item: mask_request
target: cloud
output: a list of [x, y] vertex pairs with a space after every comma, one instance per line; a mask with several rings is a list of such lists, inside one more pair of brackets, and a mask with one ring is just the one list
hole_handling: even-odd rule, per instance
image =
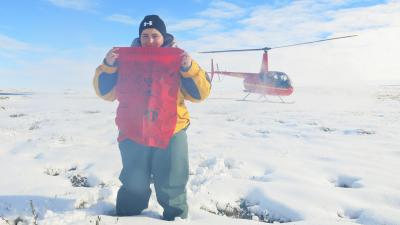
[[[229, 37], [229, 42], [233, 42], [239, 44], [243, 47], [262, 47], [268, 44], [269, 47], [296, 42], [328, 37], [337, 34], [353, 33], [361, 30], [376, 29], [374, 28], [399, 26], [400, 22], [400, 3], [393, 1], [386, 4], [364, 7], [357, 7], [347, 8], [342, 6], [358, 1], [331, 1], [322, 0], [318, 1], [295, 1], [289, 4], [277, 7], [269, 5], [260, 5], [250, 7], [244, 10], [250, 12], [249, 15], [237, 20], [231, 19], [218, 22], [219, 24], [234, 23], [233, 29], [218, 31], [214, 31], [211, 35], [208, 33], [199, 37], [200, 43], [211, 43], [214, 38], [221, 37], [217, 45], [226, 45], [226, 37]], [[216, 22], [212, 17], [207, 24], [211, 24]]]
[[15, 51], [21, 51], [30, 49], [31, 47], [29, 44], [15, 39], [2, 34], [0, 34], [0, 50]]
[[355, 4], [356, 1], [338, 1], [334, 2], [322, 1], [296, 1], [292, 3], [279, 8], [273, 8], [268, 5], [257, 7], [251, 12], [249, 17], [243, 19], [238, 22], [245, 26], [247, 31], [258, 31], [267, 37], [271, 35], [284, 41], [301, 41], [335, 33], [351, 32], [373, 28], [392, 26], [399, 24], [400, 8], [400, 4], [393, 2], [373, 6], [359, 7], [345, 7], [351, 3]]
[[[298, 0], [285, 5], [271, 5], [265, 4], [242, 9], [249, 13], [240, 18], [220, 20], [219, 24], [234, 23], [233, 29], [216, 31], [209, 33], [198, 33], [202, 36], [184, 41], [179, 45], [188, 49], [201, 64], [207, 68], [211, 57], [220, 62], [220, 66], [228, 70], [256, 72], [260, 67], [262, 52], [252, 54], [234, 53], [229, 53], [209, 55], [198, 55], [193, 53], [203, 50], [211, 50], [271, 47], [332, 37], [354, 34], [358, 34], [358, 37], [290, 48], [270, 51], [270, 70], [279, 70], [287, 72], [293, 76], [294, 83], [302, 85], [313, 84], [357, 84], [363, 81], [399, 79], [400, 65], [397, 60], [400, 56], [400, 45], [396, 39], [400, 34], [400, 2], [394, 1], [372, 5], [360, 6], [360, 1], [304, 1]], [[216, 20], [214, 18], [210, 18], [209, 23]]]
[[[235, 18], [216, 18], [211, 16], [205, 19], [207, 26], [197, 28], [201, 45], [205, 43], [210, 43], [210, 47], [220, 46], [227, 46], [227, 41], [214, 42], [218, 44], [212, 44], [213, 40], [219, 35], [223, 39], [229, 38], [229, 42], [245, 48], [262, 47], [266, 46], [271, 47], [296, 42], [300, 42], [329, 37], [334, 34], [349, 34], [361, 30], [383, 27], [395, 26], [400, 23], [400, 6], [399, 2], [393, 1], [386, 4], [371, 5], [371, 1], [345, 0], [332, 1], [324, 0], [308, 1], [300, 0], [291, 2], [288, 4], [274, 3], [241, 7], [241, 11], [247, 13], [241, 17]], [[206, 31], [210, 24], [218, 28], [211, 31], [212, 33]], [[213, 2], [210, 8], [215, 9], [215, 4], [221, 4], [221, 2]], [[361, 1], [365, 5], [367, 1], [371, 6], [359, 6]], [[220, 14], [216, 11], [214, 15], [218, 16]], [[227, 13], [221, 8], [222, 13]]]
[[92, 10], [94, 7], [94, 3], [90, 0], [46, 0], [57, 7], [66, 8], [77, 10], [81, 10], [88, 11]]
[[208, 9], [205, 10], [197, 14], [204, 17], [211, 18], [225, 19], [237, 17], [244, 15], [245, 11], [240, 7], [234, 4], [228, 2], [222, 1], [213, 1]]
[[121, 23], [131, 25], [137, 24], [138, 22], [138, 21], [134, 19], [129, 16], [120, 14], [114, 14], [105, 18], [106, 20]]
[[35, 90], [60, 90], [66, 88], [92, 90], [92, 80], [96, 66], [100, 64], [107, 48], [85, 47], [87, 48], [82, 49], [54, 50], [50, 56], [33, 60], [25, 58], [23, 59], [19, 59], [16, 65], [8, 67], [0, 66], [0, 80], [2, 80], [2, 87], [17, 88], [29, 88]]
[[387, 4], [355, 9], [348, 9], [342, 10], [335, 12], [329, 12], [333, 22], [328, 23], [326, 28], [338, 32], [356, 30], [364, 30], [377, 28], [386, 27], [400, 26], [400, 4], [392, 2]]
[[32, 45], [28, 43], [20, 41], [6, 35], [2, 34], [0, 34], [0, 57], [11, 58], [12, 58], [18, 55], [18, 54], [22, 54], [28, 51], [37, 51], [40, 49], [32, 47]]
[[208, 21], [204, 19], [189, 19], [187, 20], [182, 20], [177, 22], [173, 24], [168, 26], [168, 31], [176, 31], [174, 32], [180, 31], [184, 31], [203, 27], [207, 25], [208, 23]]

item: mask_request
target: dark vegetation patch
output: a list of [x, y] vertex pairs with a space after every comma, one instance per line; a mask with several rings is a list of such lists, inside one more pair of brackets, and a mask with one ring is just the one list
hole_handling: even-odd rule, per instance
[[381, 94], [377, 96], [377, 99], [383, 101], [391, 100], [394, 101], [400, 101], [400, 94], [396, 95], [386, 94]]
[[266, 135], [270, 133], [268, 130], [262, 129], [257, 129], [256, 132], [260, 134]]
[[20, 114], [11, 114], [10, 117], [12, 118], [16, 118], [26, 116], [26, 114], [22, 113], [18, 113]]
[[77, 172], [77, 167], [75, 166], [73, 166], [68, 169], [57, 168], [49, 167], [45, 168], [44, 173], [50, 176], [59, 176], [61, 175], [69, 179], [73, 187], [91, 187], [91, 186], [87, 177], [82, 175]]
[[87, 110], [82, 112], [85, 112], [83, 113], [90, 114], [97, 114], [101, 112], [98, 110]]
[[35, 130], [40, 129], [40, 123], [42, 122], [38, 121], [36, 121], [30, 126], [29, 130]]
[[49, 167], [45, 168], [44, 173], [50, 176], [57, 176], [62, 174], [66, 174], [70, 172], [78, 170], [76, 166], [73, 166], [68, 169], [64, 169], [58, 168]]
[[226, 121], [231, 122], [237, 121], [239, 118], [234, 116], [228, 116], [226, 119]]
[[356, 130], [357, 134], [366, 135], [371, 135], [377, 133], [375, 131], [371, 131], [360, 129], [358, 129]]
[[384, 85], [386, 86], [381, 86], [381, 87], [376, 96], [377, 99], [381, 101], [396, 101], [400, 102], [400, 85]]
[[90, 185], [88, 181], [88, 178], [83, 176], [79, 174], [74, 174], [76, 175], [73, 175], [69, 178], [73, 187], [90, 187]]
[[266, 175], [262, 175], [264, 176], [252, 176], [248, 179], [261, 182], [267, 182], [271, 181], [271, 178]]
[[337, 129], [326, 127], [321, 127], [319, 128], [321, 131], [328, 132], [333, 132]]
[[258, 203], [253, 203], [245, 199], [241, 199], [232, 204], [230, 203], [224, 203], [216, 202], [215, 207], [212, 209], [203, 206], [199, 208], [210, 213], [217, 215], [225, 216], [238, 219], [244, 219], [263, 222], [268, 223], [288, 223], [293, 221], [290, 218], [286, 218], [275, 214], [271, 212], [267, 209], [263, 209]]
[[32, 93], [26, 92], [17, 93], [19, 92], [12, 93], [10, 92], [0, 92], [0, 96], [15, 96], [28, 95], [32, 95]]
[[46, 168], [44, 172], [46, 174], [50, 176], [57, 176], [61, 174], [62, 172], [62, 170], [57, 168]]
[[348, 135], [356, 134], [357, 135], [371, 135], [376, 134], [376, 132], [371, 130], [357, 129], [353, 129], [355, 130], [345, 130], [344, 133]]

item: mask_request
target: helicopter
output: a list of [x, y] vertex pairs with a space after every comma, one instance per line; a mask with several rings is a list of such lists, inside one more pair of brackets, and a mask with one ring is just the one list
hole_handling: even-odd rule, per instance
[[300, 43], [279, 46], [273, 47], [269, 47], [249, 49], [236, 49], [226, 50], [208, 51], [198, 52], [201, 53], [214, 53], [237, 52], [259, 51], [263, 51], [263, 55], [261, 69], [259, 73], [238, 72], [220, 71], [217, 63], [217, 71], [214, 70], [214, 64], [212, 59], [211, 62], [211, 82], [215, 74], [220, 75], [224, 75], [234, 77], [243, 78], [244, 92], [248, 93], [240, 100], [245, 101], [250, 94], [255, 93], [260, 95], [259, 99], [263, 97], [268, 101], [267, 95], [276, 96], [280, 99], [280, 103], [290, 103], [286, 102], [282, 99], [282, 96], [289, 96], [293, 93], [294, 89], [291, 81], [289, 77], [286, 73], [279, 71], [269, 71], [268, 62], [268, 51], [275, 49], [290, 47], [315, 43], [334, 40], [339, 39], [348, 38], [358, 36], [356, 35], [349, 35], [347, 36], [343, 36]]

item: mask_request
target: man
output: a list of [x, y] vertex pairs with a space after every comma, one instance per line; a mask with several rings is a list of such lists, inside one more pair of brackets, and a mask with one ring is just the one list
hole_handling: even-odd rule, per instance
[[[178, 91], [176, 95], [176, 105], [173, 110], [167, 108], [162, 111], [176, 113], [176, 123], [173, 123], [173, 134], [168, 143], [166, 149], [133, 140], [124, 130], [123, 126], [130, 121], [121, 121], [118, 117], [118, 113], [116, 119], [120, 133], [118, 138], [123, 167], [120, 176], [122, 184], [118, 192], [116, 207], [117, 215], [122, 216], [138, 215], [148, 207], [148, 203], [151, 192], [150, 186], [151, 176], [153, 177], [157, 199], [164, 210], [162, 219], [173, 220], [177, 217], [187, 218], [188, 212], [186, 193], [186, 186], [188, 179], [188, 148], [186, 132], [190, 122], [189, 114], [183, 100], [188, 100], [192, 102], [200, 102], [209, 96], [211, 86], [209, 77], [206, 73], [187, 53], [183, 52], [180, 63], [178, 82]], [[118, 60], [120, 56], [118, 48], [113, 48], [107, 53], [102, 65], [97, 68], [94, 79], [94, 87], [98, 96], [110, 102], [116, 99], [120, 102], [119, 109], [122, 101], [118, 97], [118, 86], [123, 85], [120, 78]], [[139, 37], [133, 41], [131, 47], [154, 48], [171, 48], [176, 47], [174, 37], [166, 31], [166, 27], [162, 19], [156, 15], [147, 15], [141, 22], [139, 28]], [[125, 103], [129, 104], [129, 98]]]

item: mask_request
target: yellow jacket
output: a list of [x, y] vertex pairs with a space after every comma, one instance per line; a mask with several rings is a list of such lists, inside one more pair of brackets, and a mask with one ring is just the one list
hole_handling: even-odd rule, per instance
[[[180, 92], [179, 90], [177, 101], [177, 120], [174, 133], [176, 133], [188, 126], [190, 122], [190, 116], [185, 104], [184, 100], [188, 100], [192, 102], [199, 102], [207, 98], [210, 92], [211, 86], [210, 80], [207, 73], [192, 59], [192, 66], [186, 71], [180, 71], [181, 75]], [[118, 80], [118, 67], [107, 65], [104, 60], [101, 65], [97, 67], [93, 81], [94, 88], [98, 96], [107, 101], [113, 101], [116, 99], [115, 90], [115, 86]], [[174, 44], [172, 36], [166, 38], [167, 42], [169, 39], [173, 44], [164, 44], [165, 48]]]

